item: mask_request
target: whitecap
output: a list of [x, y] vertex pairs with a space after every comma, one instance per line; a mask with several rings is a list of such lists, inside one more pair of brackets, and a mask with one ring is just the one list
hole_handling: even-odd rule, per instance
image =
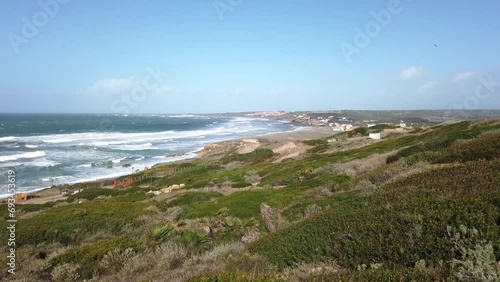
[[73, 178], [70, 176], [57, 176], [55, 177], [51, 177], [41, 178], [40, 180], [44, 182], [51, 182], [52, 180], [57, 181], [63, 179]]
[[111, 146], [111, 149], [120, 150], [133, 151], [148, 150], [159, 149], [155, 147], [154, 148], [152, 143], [145, 143], [143, 144], [129, 145]]
[[61, 163], [54, 161], [48, 160], [44, 158], [42, 158], [40, 159], [35, 160], [32, 162], [25, 165], [29, 166], [44, 167], [51, 167], [56, 166], [61, 164]]
[[9, 136], [7, 137], [0, 137], [0, 142], [12, 141], [16, 139], [15, 138], [14, 136]]
[[33, 152], [30, 152], [26, 153], [18, 154], [7, 156], [0, 156], [0, 162], [13, 161], [20, 159], [24, 159], [35, 158], [41, 157], [46, 155], [45, 151], [37, 151]]

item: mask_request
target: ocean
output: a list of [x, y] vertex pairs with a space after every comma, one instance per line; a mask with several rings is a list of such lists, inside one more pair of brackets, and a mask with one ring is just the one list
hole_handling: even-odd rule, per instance
[[[205, 145], [216, 142], [272, 133], [292, 131], [299, 129], [290, 123], [267, 119], [222, 117], [195, 115], [128, 115], [84, 114], [0, 114], [0, 176], [0, 198], [7, 197], [7, 170], [12, 169], [16, 172], [17, 192], [31, 192], [55, 185], [75, 183], [130, 174], [133, 169], [143, 169], [159, 163], [194, 157]], [[124, 168], [125, 164], [132, 166]]]

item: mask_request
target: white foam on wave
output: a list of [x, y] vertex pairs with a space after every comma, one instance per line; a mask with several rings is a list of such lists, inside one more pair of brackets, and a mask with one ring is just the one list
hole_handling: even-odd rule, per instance
[[64, 179], [69, 179], [73, 177], [71, 176], [58, 176], [54, 177], [50, 177], [42, 178], [40, 180], [44, 182], [51, 182], [52, 180], [57, 181]]
[[38, 148], [38, 145], [32, 145], [29, 144], [25, 145], [27, 148]]
[[36, 151], [34, 152], [30, 152], [18, 154], [7, 156], [0, 156], [0, 162], [13, 161], [15, 161], [19, 159], [25, 159], [42, 157], [46, 155], [45, 151]]
[[40, 158], [42, 159], [37, 159], [31, 163], [25, 164], [29, 166], [44, 167], [51, 167], [55, 166], [60, 165], [60, 163], [55, 161], [48, 160], [45, 158]]
[[65, 146], [74, 145], [106, 147], [114, 145], [130, 145], [129, 149], [123, 148], [126, 150], [139, 150], [139, 144], [150, 143], [160, 143], [169, 140], [193, 138], [201, 138], [212, 135], [228, 135], [242, 133], [253, 129], [251, 123], [258, 119], [244, 118], [235, 118], [216, 127], [205, 129], [182, 131], [170, 131], [132, 133], [114, 132], [90, 132], [82, 133], [60, 134], [32, 136], [14, 137], [13, 136], [0, 138], [0, 141], [16, 141], [30, 144], [45, 143], [51, 145], [61, 145]]
[[55, 144], [64, 146], [77, 145], [86, 146], [107, 147], [113, 145], [135, 145], [147, 143], [160, 143], [169, 140], [192, 138], [204, 138], [201, 136], [207, 136], [219, 134], [225, 134], [238, 133], [237, 128], [220, 126], [215, 128], [198, 130], [180, 131], [144, 132], [145, 133], [99, 133], [93, 132], [65, 134], [43, 135], [36, 136], [12, 137], [7, 140], [11, 141], [15, 141], [27, 143], [45, 143], [51, 145]]
[[145, 144], [131, 145], [125, 145], [115, 146], [111, 146], [111, 149], [120, 150], [132, 151], [149, 150], [154, 150], [159, 149], [155, 147], [154, 148], [152, 143], [143, 143]]
[[124, 158], [112, 159], [111, 161], [116, 164], [121, 162], [122, 161], [126, 159], [126, 157], [122, 157]]
[[15, 138], [14, 136], [9, 136], [7, 137], [0, 137], [0, 142], [12, 141], [16, 139]]

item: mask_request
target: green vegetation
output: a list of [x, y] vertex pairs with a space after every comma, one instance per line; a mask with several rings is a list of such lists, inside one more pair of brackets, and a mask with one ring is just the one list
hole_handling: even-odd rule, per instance
[[[498, 202], [500, 191], [496, 183], [500, 183], [500, 175], [494, 172], [500, 171], [500, 161], [481, 161], [463, 166], [440, 169], [412, 176], [404, 180], [393, 183], [371, 196], [366, 206], [360, 205], [349, 205], [336, 207], [300, 224], [274, 233], [253, 244], [250, 249], [265, 256], [281, 267], [290, 266], [296, 263], [317, 261], [333, 257], [341, 266], [355, 269], [359, 264], [380, 263], [390, 267], [411, 267], [418, 261], [423, 259], [436, 268], [442, 260], [449, 262], [454, 259], [452, 239], [446, 234], [448, 226], [457, 227], [463, 225], [477, 229], [482, 239], [492, 243], [496, 248], [500, 247], [500, 228], [497, 223], [500, 213]], [[497, 258], [500, 258], [500, 249], [496, 249]]]
[[68, 196], [67, 199], [68, 202], [72, 202], [76, 199], [94, 200], [100, 196], [103, 197], [111, 196], [112, 197], [118, 197], [120, 201], [125, 201], [134, 202], [143, 200], [151, 196], [145, 193], [144, 189], [139, 188], [131, 188], [122, 190], [99, 188], [94, 188], [84, 189], [82, 192]]
[[217, 192], [200, 192], [195, 191], [182, 194], [167, 202], [159, 203], [159, 207], [164, 211], [170, 207], [181, 206], [191, 204], [197, 204], [201, 202], [210, 201], [223, 195]]
[[[91, 279], [110, 281], [135, 281], [140, 277], [147, 281], [437, 281], [449, 280], [470, 281], [493, 281], [500, 278], [500, 145], [500, 121], [470, 122], [466, 121], [392, 135], [366, 146], [332, 153], [327, 138], [303, 141], [312, 148], [299, 157], [280, 162], [270, 149], [259, 149], [249, 154], [237, 154], [234, 150], [214, 160], [193, 160], [159, 166], [136, 175], [142, 185], [117, 189], [89, 188], [62, 201], [40, 205], [17, 205], [19, 220], [16, 242], [22, 277], [31, 281], [79, 281]], [[387, 124], [344, 133], [342, 142], [357, 141], [348, 138], [395, 128]], [[145, 192], [180, 183], [187, 186], [176, 194], [155, 197]], [[0, 236], [7, 238], [9, 232], [5, 228], [0, 231]], [[5, 259], [8, 249], [3, 245], [0, 252]], [[6, 218], [6, 209], [2, 209], [0, 215]]]
[[[99, 231], [105, 231], [114, 234], [119, 234], [128, 225], [137, 225], [137, 217], [144, 213], [144, 204], [138, 203], [131, 204], [128, 200], [122, 201], [118, 198], [101, 200], [97, 203], [91, 202], [87, 202], [79, 204], [65, 205], [48, 209], [22, 220], [23, 224], [18, 225], [16, 231], [23, 236], [17, 236], [16, 246], [23, 246], [29, 244], [36, 244], [54, 242], [58, 242], [67, 245], [82, 242], [86, 237]], [[6, 230], [1, 229], [0, 233], [4, 236], [7, 236]]]
[[92, 278], [93, 271], [96, 270], [102, 273], [107, 271], [98, 264], [108, 252], [118, 249], [125, 250], [130, 248], [134, 252], [142, 251], [142, 243], [136, 239], [126, 236], [121, 236], [117, 238], [109, 240], [103, 240], [95, 242], [89, 245], [85, 245], [69, 249], [60, 255], [51, 260], [51, 266], [57, 266], [66, 263], [78, 264], [81, 278], [86, 279]]
[[378, 133], [384, 130], [388, 129], [392, 129], [396, 128], [396, 126], [385, 124], [380, 124], [370, 127], [360, 127], [353, 130], [347, 132], [348, 137], [354, 137], [358, 135], [365, 136], [369, 136], [370, 133]]
[[236, 161], [249, 163], [254, 164], [256, 164], [266, 160], [270, 158], [274, 155], [272, 150], [268, 149], [258, 149], [253, 152], [244, 154], [239, 154], [235, 153], [225, 157], [220, 161], [225, 164]]
[[491, 160], [499, 157], [500, 147], [500, 132], [494, 134], [490, 134], [471, 141], [466, 143], [460, 143], [454, 144], [448, 148], [432, 156], [431, 160], [434, 163], [440, 163], [463, 162], [477, 160], [481, 159], [486, 160]]
[[327, 150], [329, 146], [328, 142], [326, 140], [322, 139], [316, 139], [312, 140], [307, 140], [302, 142], [305, 144], [311, 146], [313, 146], [314, 147], [310, 149], [309, 148], [308, 153], [321, 153]]
[[193, 282], [216, 282], [220, 281], [243, 282], [250, 281], [259, 282], [266, 282], [283, 281], [285, 280], [278, 279], [269, 275], [265, 276], [266, 275], [257, 276], [239, 272], [225, 272], [221, 273], [209, 274], [205, 274], [192, 278], [188, 281]]
[[167, 223], [167, 224], [160, 225], [156, 227], [151, 231], [151, 235], [154, 241], [163, 242], [169, 240], [175, 232], [175, 228], [171, 225]]
[[489, 124], [489, 123], [478, 125], [472, 125], [471, 122], [466, 121], [445, 126], [441, 126], [437, 128], [438, 130], [427, 132], [419, 136], [418, 141], [420, 142], [402, 150], [387, 159], [387, 164], [398, 160], [402, 158], [408, 157], [417, 153], [428, 151], [434, 152], [448, 147], [458, 140], [466, 140], [475, 138], [487, 130], [500, 129], [500, 124]]

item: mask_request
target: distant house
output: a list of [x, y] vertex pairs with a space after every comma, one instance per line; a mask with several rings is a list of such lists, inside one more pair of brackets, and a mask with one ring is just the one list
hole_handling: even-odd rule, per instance
[[62, 190], [60, 194], [63, 196], [71, 194], [70, 190], [64, 189], [66, 190]]
[[379, 140], [381, 139], [381, 134], [379, 133], [370, 133], [369, 136], [370, 139]]

